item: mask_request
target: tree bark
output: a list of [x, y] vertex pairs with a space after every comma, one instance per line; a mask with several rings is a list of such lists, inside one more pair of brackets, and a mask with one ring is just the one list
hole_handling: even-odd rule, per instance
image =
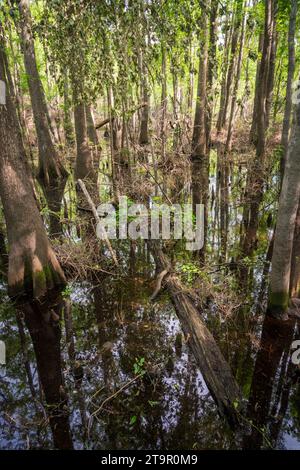
[[243, 0], [236, 0], [235, 11], [235, 17], [232, 37], [231, 42], [230, 58], [227, 77], [225, 92], [225, 99], [223, 113], [221, 123], [221, 129], [225, 126], [227, 118], [227, 114], [231, 89], [233, 80], [233, 76], [235, 68], [236, 62], [236, 52], [238, 44], [238, 40], [240, 32], [240, 28], [242, 19], [243, 4]]
[[48, 120], [48, 112], [45, 95], [38, 71], [37, 67], [32, 29], [32, 24], [29, 2], [29, 0], [19, 0], [19, 6], [20, 18], [21, 40], [27, 77], [37, 135], [39, 152], [39, 161], [38, 178], [47, 186], [50, 182], [58, 178], [64, 178], [68, 175], [59, 158], [53, 143]]
[[[16, 120], [16, 113], [9, 93], [6, 93], [6, 105], [1, 105], [0, 120], [0, 140], [2, 144], [0, 150], [0, 194], [4, 210], [9, 246], [9, 261], [8, 276], [9, 294], [13, 296], [24, 294], [37, 298], [43, 297], [48, 290], [65, 284], [65, 278], [62, 270], [51, 247], [35, 201], [32, 187], [28, 178], [24, 162], [25, 158], [25, 153], [21, 143], [20, 132]], [[4, 52], [1, 45], [0, 52], [0, 80], [7, 84], [5, 66], [6, 62]]]
[[143, 146], [149, 143], [148, 127], [149, 119], [149, 99], [150, 99], [148, 87], [147, 72], [144, 55], [142, 51], [140, 54], [141, 56], [140, 61], [141, 59], [141, 101], [147, 104], [141, 109], [140, 135], [139, 136], [139, 144]]
[[94, 180], [95, 176], [93, 164], [93, 158], [91, 150], [88, 139], [87, 123], [86, 116], [85, 105], [82, 103], [77, 103], [74, 110], [75, 129], [77, 150], [75, 168], [75, 178], [83, 180], [87, 178], [87, 179]]
[[270, 121], [270, 116], [273, 98], [275, 75], [276, 55], [277, 51], [278, 33], [276, 29], [277, 0], [274, 0], [272, 6], [273, 11], [272, 12], [272, 19], [273, 17], [272, 26], [272, 36], [270, 50], [270, 55], [268, 71], [268, 75], [266, 87], [266, 131], [269, 127]]
[[292, 108], [292, 85], [295, 69], [295, 42], [296, 22], [296, 18], [297, 14], [298, 4], [297, 0], [292, 0], [290, 14], [289, 26], [288, 41], [288, 54], [289, 58], [288, 67], [288, 74], [286, 88], [286, 102], [285, 106], [283, 124], [281, 140], [282, 151], [281, 166], [281, 175], [283, 179], [283, 176], [285, 164], [287, 157], [287, 153], [289, 136], [290, 124]]
[[291, 263], [296, 220], [300, 194], [300, 104], [295, 105], [295, 111], [292, 134], [282, 186], [280, 198], [272, 261], [272, 266], [270, 282], [270, 291], [268, 305], [268, 310], [271, 314], [280, 318], [285, 318], [288, 306], [290, 289], [291, 267]]
[[[255, 145], [256, 143], [257, 137], [256, 132], [257, 134], [257, 116], [258, 102], [259, 86], [260, 68], [261, 60], [257, 59], [256, 75], [255, 86], [255, 92], [252, 117], [252, 122], [250, 131], [249, 140], [250, 143]], [[264, 35], [262, 32], [259, 37], [258, 52], [259, 55], [262, 52], [264, 40]]]
[[70, 96], [69, 91], [69, 87], [68, 80], [67, 76], [65, 76], [64, 87], [64, 93], [63, 116], [63, 122], [65, 141], [67, 147], [72, 148], [75, 142], [74, 129], [72, 120], [71, 109], [72, 105]]
[[291, 264], [290, 287], [290, 296], [294, 298], [300, 297], [300, 201], [299, 201], [297, 213], [296, 217], [294, 234], [292, 254]]
[[267, 0], [265, 7], [265, 19], [264, 40], [262, 57], [259, 69], [257, 112], [256, 120], [257, 124], [257, 137], [256, 154], [252, 166], [248, 172], [246, 187], [246, 197], [249, 198], [249, 202], [246, 202], [249, 208], [245, 211], [247, 214], [247, 221], [245, 219], [246, 231], [243, 243], [242, 252], [243, 256], [251, 256], [255, 248], [257, 239], [257, 232], [259, 220], [259, 209], [263, 195], [263, 187], [265, 179], [265, 154], [266, 134], [267, 124], [266, 103], [268, 88], [268, 81], [270, 60], [272, 40], [274, 24], [274, 0]]
[[208, 149], [210, 145], [210, 140], [212, 124], [214, 102], [213, 91], [213, 84], [216, 77], [217, 69], [217, 59], [216, 55], [217, 47], [217, 19], [218, 7], [219, 5], [217, 0], [212, 0], [210, 13], [209, 28], [209, 40], [208, 61], [207, 84], [207, 103], [206, 126], [206, 137], [207, 141], [206, 144]]
[[[200, 53], [198, 79], [197, 97], [193, 130], [191, 156], [192, 172], [192, 197], [194, 212], [197, 204], [204, 204], [205, 210], [205, 225], [204, 230], [206, 235], [207, 219], [207, 207], [209, 187], [209, 161], [207, 147], [206, 124], [207, 97], [206, 93], [207, 79], [208, 53], [208, 24], [206, 11], [203, 9], [201, 16], [200, 47]], [[204, 256], [204, 251], [202, 248], [201, 252]]]
[[[225, 26], [226, 30], [225, 35], [224, 52], [223, 56], [222, 71], [221, 90], [220, 95], [220, 103], [217, 124], [217, 132], [220, 133], [222, 129], [224, 118], [223, 119], [224, 114], [226, 94], [226, 88], [227, 78], [229, 59], [229, 50], [230, 52], [229, 44], [231, 40], [233, 31], [233, 18], [230, 25], [229, 20], [227, 18]], [[229, 17], [229, 11], [228, 14]]]
[[237, 68], [235, 76], [231, 104], [229, 121], [225, 149], [225, 154], [231, 151], [232, 135], [234, 118], [236, 106], [238, 91], [241, 72], [242, 61], [243, 55], [243, 48], [244, 46], [245, 32], [246, 14], [244, 11], [244, 15], [242, 20], [242, 24], [240, 38], [239, 52], [237, 62]]

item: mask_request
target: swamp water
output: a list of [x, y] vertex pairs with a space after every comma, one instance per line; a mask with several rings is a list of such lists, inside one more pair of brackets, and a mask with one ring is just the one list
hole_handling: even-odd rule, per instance
[[[8, 299], [5, 286], [1, 285], [0, 338], [6, 344], [7, 366], [1, 369], [0, 390], [1, 411], [0, 416], [0, 449], [26, 449], [53, 448], [53, 432], [57, 446], [68, 447], [70, 438], [75, 449], [220, 449], [257, 447], [295, 449], [300, 448], [300, 372], [290, 361], [290, 345], [295, 335], [295, 325], [288, 322], [283, 331], [271, 322], [254, 322], [249, 312], [239, 316], [243, 321], [233, 321], [218, 328], [218, 315], [211, 308], [207, 318], [208, 324], [232, 369], [245, 398], [247, 411], [243, 419], [251, 433], [245, 439], [236, 433], [219, 417], [217, 408], [197, 367], [172, 305], [164, 291], [154, 303], [149, 301], [153, 287], [145, 270], [137, 268], [132, 274], [122, 278], [105, 275], [96, 283], [74, 282], [64, 295], [68, 306], [68, 315], [62, 313], [60, 321], [49, 307], [47, 321], [55, 323], [58, 334], [52, 338], [41, 337], [35, 341], [35, 351], [24, 323], [26, 306], [16, 308]], [[50, 427], [45, 396], [51, 401], [53, 384], [61, 379], [62, 372], [63, 382], [61, 414]], [[36, 363], [46, 380], [43, 393]]]

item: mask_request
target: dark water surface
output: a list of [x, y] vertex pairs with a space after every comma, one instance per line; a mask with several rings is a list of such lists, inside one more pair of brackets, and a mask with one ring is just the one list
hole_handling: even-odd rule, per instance
[[[146, 275], [134, 274], [124, 279], [107, 277], [94, 284], [75, 282], [64, 296], [70, 295], [68, 314], [63, 315], [59, 323], [49, 308], [47, 320], [61, 326], [61, 365], [64, 383], [62, 411], [63, 417], [52, 424], [57, 443], [71, 437], [75, 449], [222, 449], [254, 447], [300, 449], [300, 370], [290, 362], [290, 346], [298, 327], [288, 321], [282, 330], [273, 321], [265, 321], [263, 325], [252, 322], [249, 334], [249, 316], [244, 312], [239, 319], [216, 329], [217, 321], [212, 310], [208, 317], [208, 323], [233, 371], [247, 401], [247, 411], [243, 419], [249, 432], [246, 437], [232, 431], [222, 419], [195, 363], [173, 308], [164, 292], [154, 304], [149, 301], [152, 290]], [[1, 370], [0, 393], [1, 408], [0, 419], [0, 449], [24, 449], [53, 448], [53, 438], [47, 415], [47, 409], [38, 374], [36, 356], [43, 375], [47, 378], [48, 398], [55, 395], [55, 381], [59, 379], [59, 346], [59, 336], [38, 338], [34, 352], [31, 339], [25, 326], [26, 308], [14, 306], [6, 297], [6, 287], [1, 286], [0, 339], [5, 341], [7, 352], [7, 367]], [[15, 318], [18, 310], [18, 324]]]

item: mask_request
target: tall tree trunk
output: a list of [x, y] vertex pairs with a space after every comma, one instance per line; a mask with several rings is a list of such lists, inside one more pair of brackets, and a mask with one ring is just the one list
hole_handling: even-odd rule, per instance
[[141, 92], [142, 102], [146, 104], [146, 105], [142, 107], [141, 112], [140, 130], [139, 141], [139, 145], [147, 145], [149, 142], [148, 128], [149, 116], [149, 99], [150, 99], [148, 87], [147, 72], [144, 55], [142, 51], [141, 53]]
[[[6, 92], [6, 105], [1, 105], [0, 120], [0, 142], [2, 143], [0, 151], [0, 194], [4, 210], [9, 246], [9, 261], [8, 278], [9, 292], [11, 296], [27, 294], [36, 298], [42, 298], [48, 290], [65, 284], [65, 278], [62, 270], [51, 247], [34, 198], [33, 190], [28, 177], [24, 161], [25, 155], [13, 105], [10, 94]], [[6, 60], [1, 44], [0, 55], [0, 80], [7, 84], [7, 77], [5, 65]]]
[[293, 243], [292, 255], [291, 264], [290, 287], [290, 297], [300, 297], [300, 201], [299, 201], [297, 213], [296, 217], [294, 234]]
[[[242, 21], [242, 26], [241, 30], [240, 39], [239, 52], [237, 62], [237, 68], [234, 82], [229, 120], [227, 136], [225, 148], [225, 154], [231, 151], [232, 134], [233, 128], [234, 118], [236, 106], [238, 91], [240, 79], [244, 44], [245, 34], [246, 13], [245, 11]], [[246, 2], [245, 5], [246, 8]]]
[[272, 7], [273, 8], [272, 15], [274, 19], [272, 22], [272, 35], [270, 53], [270, 57], [268, 71], [268, 75], [266, 89], [266, 131], [269, 127], [270, 116], [273, 97], [274, 85], [275, 77], [275, 73], [276, 57], [278, 37], [278, 33], [276, 30], [276, 17], [277, 9], [276, 11], [277, 0], [274, 0]]
[[75, 179], [85, 179], [94, 180], [95, 176], [93, 164], [93, 158], [91, 150], [89, 143], [87, 125], [86, 113], [86, 109], [84, 103], [79, 103], [75, 105], [74, 112], [75, 128], [77, 151], [76, 155], [75, 172]]
[[209, 42], [208, 61], [207, 84], [207, 104], [206, 127], [206, 134], [207, 142], [206, 144], [209, 149], [210, 144], [210, 140], [212, 123], [214, 102], [213, 91], [213, 84], [216, 77], [217, 69], [217, 59], [216, 55], [217, 47], [217, 24], [218, 2], [217, 0], [212, 0], [210, 13], [209, 28]]
[[[260, 70], [261, 60], [257, 59], [256, 75], [255, 86], [255, 93], [254, 100], [252, 117], [252, 121], [249, 138], [250, 143], [254, 144], [255, 146], [257, 138], [256, 132], [257, 134], [257, 118], [258, 100], [259, 96], [260, 76]], [[264, 40], [264, 35], [262, 32], [259, 37], [258, 50], [258, 55], [261, 54], [263, 48]]]
[[292, 0], [290, 14], [289, 26], [288, 41], [288, 54], [289, 58], [288, 67], [288, 74], [286, 88], [286, 102], [285, 106], [283, 124], [281, 140], [282, 151], [281, 166], [281, 174], [283, 178], [285, 164], [287, 157], [288, 142], [289, 138], [290, 123], [292, 107], [292, 85], [295, 69], [295, 42], [296, 20], [298, 4], [297, 0]]
[[[272, 398], [275, 395], [277, 382], [276, 380], [279, 367], [283, 357], [289, 350], [294, 333], [294, 323], [287, 322], [284, 325], [272, 318], [266, 317], [263, 324], [260, 346], [256, 358], [250, 390], [249, 399], [247, 410], [247, 421], [252, 423], [250, 435], [245, 436], [243, 449], [247, 450], [252, 449], [261, 449], [264, 443], [264, 438], [265, 434], [262, 430], [267, 430], [267, 425], [271, 416], [274, 416], [271, 409]], [[290, 382], [287, 378], [285, 382]], [[271, 421], [278, 422], [275, 419]]]
[[162, 82], [161, 89], [161, 118], [160, 129], [161, 149], [162, 159], [164, 163], [166, 156], [166, 125], [167, 103], [167, 73], [166, 54], [165, 45], [162, 45], [161, 50], [161, 56], [162, 54], [161, 62], [162, 60], [161, 67], [161, 84]]
[[190, 113], [192, 109], [194, 92], [194, 70], [193, 49], [193, 42], [191, 37], [189, 40], [189, 79], [188, 83], [187, 100], [187, 104], [188, 112]]
[[72, 148], [75, 142], [74, 127], [73, 129], [72, 115], [71, 111], [72, 105], [69, 90], [69, 85], [67, 76], [65, 76], [64, 87], [64, 93], [63, 116], [63, 122], [65, 141], [67, 147]]
[[[204, 204], [204, 246], [206, 241], [208, 210], [209, 180], [209, 153], [207, 147], [206, 122], [207, 98], [206, 89], [207, 83], [208, 53], [208, 20], [206, 10], [202, 8], [201, 19], [200, 42], [200, 53], [198, 78], [197, 97], [193, 130], [191, 156], [192, 172], [192, 196], [193, 210], [196, 214], [196, 206], [200, 204]], [[201, 262], [204, 262], [205, 250], [205, 245], [200, 251]]]
[[242, 250], [243, 256], [251, 256], [256, 245], [256, 241], [258, 225], [259, 208], [262, 200], [265, 171], [265, 154], [266, 132], [267, 121], [266, 108], [266, 102], [268, 87], [268, 82], [270, 58], [274, 23], [274, 0], [267, 0], [265, 6], [265, 18], [264, 41], [261, 63], [259, 69], [258, 91], [257, 112], [256, 120], [257, 122], [257, 138], [256, 153], [252, 167], [249, 171], [247, 178], [246, 196], [249, 198], [249, 203], [246, 224], [246, 231]]
[[20, 18], [21, 40], [24, 57], [24, 61], [28, 82], [38, 142], [39, 154], [39, 161], [38, 178], [46, 185], [58, 178], [65, 178], [67, 174], [59, 158], [53, 143], [49, 125], [48, 112], [45, 95], [38, 71], [37, 67], [32, 29], [32, 22], [29, 4], [29, 0], [19, 0], [19, 6]]
[[241, 24], [243, 7], [243, 0], [236, 0], [235, 11], [234, 15], [235, 17], [232, 37], [231, 41], [230, 58], [228, 70], [226, 86], [225, 91], [225, 99], [223, 113], [221, 123], [222, 128], [225, 126], [227, 118], [227, 114], [230, 96], [231, 89], [232, 85], [236, 62], [236, 52], [238, 44], [238, 40], [240, 32], [240, 28]]
[[264, 94], [264, 110], [263, 114], [264, 124], [264, 134], [269, 126], [269, 121], [273, 94], [277, 45], [278, 34], [276, 28], [277, 0], [266, 0], [265, 7], [269, 19], [265, 18], [265, 25], [261, 60], [257, 68], [257, 75], [254, 106], [252, 124], [250, 134], [250, 142], [258, 146], [259, 132], [261, 131], [259, 122], [262, 118], [261, 113], [262, 107], [261, 98]]
[[85, 108], [86, 119], [87, 125], [87, 130], [88, 138], [91, 146], [93, 157], [92, 155], [94, 170], [95, 168], [97, 172], [98, 171], [99, 165], [99, 161], [101, 149], [99, 143], [97, 132], [95, 128], [95, 124], [94, 117], [92, 109], [90, 105], [86, 105]]
[[[230, 50], [229, 45], [232, 37], [234, 20], [233, 17], [230, 25], [229, 23], [229, 19], [226, 20], [225, 29], [226, 27], [225, 37], [224, 50], [222, 68], [221, 90], [220, 95], [220, 104], [217, 123], [217, 130], [219, 134], [221, 132], [224, 120], [224, 115], [226, 95], [226, 88], [227, 78]], [[229, 11], [228, 14], [229, 16]]]
[[204, 203], [206, 206], [208, 195], [208, 185], [209, 181], [208, 166], [208, 159], [206, 141], [207, 143], [205, 121], [206, 115], [206, 93], [207, 75], [208, 53], [207, 12], [203, 9], [201, 18], [200, 45], [200, 53], [198, 79], [197, 97], [194, 122], [192, 141], [191, 164], [192, 162], [192, 187], [193, 205]]
[[91, 143], [95, 146], [99, 145], [99, 142], [97, 134], [95, 127], [95, 123], [93, 114], [92, 109], [90, 105], [85, 105], [85, 110], [87, 126], [87, 131], [88, 137]]
[[281, 191], [274, 245], [272, 260], [272, 266], [270, 282], [270, 290], [268, 306], [268, 310], [271, 314], [280, 318], [284, 318], [288, 307], [290, 289], [291, 269], [291, 262], [292, 258], [296, 219], [299, 202], [300, 192], [300, 104], [296, 104], [295, 111], [292, 134]]

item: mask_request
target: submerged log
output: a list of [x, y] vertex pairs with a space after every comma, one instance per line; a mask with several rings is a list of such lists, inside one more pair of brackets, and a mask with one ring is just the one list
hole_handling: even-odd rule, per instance
[[184, 332], [189, 339], [189, 343], [194, 356], [209, 390], [218, 408], [220, 414], [225, 417], [232, 427], [236, 427], [240, 425], [239, 418], [242, 405], [242, 396], [230, 368], [212, 335], [201, 318], [200, 314], [188, 293], [176, 275], [172, 273], [171, 264], [167, 257], [156, 243], [152, 241], [151, 250], [158, 268], [169, 272], [164, 277], [164, 283], [169, 293]]

